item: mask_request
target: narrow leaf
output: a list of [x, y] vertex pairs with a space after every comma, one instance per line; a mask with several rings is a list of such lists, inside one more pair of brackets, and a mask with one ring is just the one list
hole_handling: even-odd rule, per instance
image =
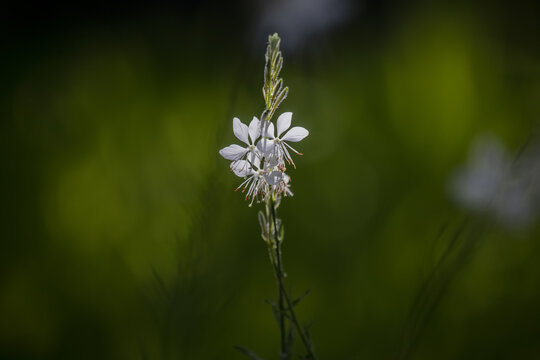
[[249, 350], [240, 346], [234, 346], [235, 350], [236, 349], [243, 354], [247, 356], [253, 360], [263, 360], [262, 358], [256, 355], [256, 354]]
[[312, 326], [313, 323], [311, 322], [304, 324], [304, 333], [309, 343], [311, 344], [311, 336], [310, 331], [309, 331]]
[[277, 109], [283, 100], [287, 97], [288, 91], [289, 90], [288, 87], [284, 87], [286, 88], [283, 88], [277, 97], [275, 97], [273, 102], [271, 106], [271, 112], [269, 118], [271, 118], [274, 114]]
[[278, 325], [279, 326], [281, 326], [281, 323], [280, 312], [276, 303], [272, 301], [268, 300], [265, 300], [266, 303], [270, 305], [271, 305], [273, 314]]
[[262, 238], [266, 241], [266, 240], [269, 236], [268, 232], [269, 232], [268, 226], [265, 215], [264, 214], [262, 211], [259, 211], [258, 214], [258, 218], [261, 229], [261, 234]]
[[312, 292], [311, 291], [310, 289], [307, 290], [303, 292], [300, 296], [292, 301], [292, 306], [294, 307], [305, 297]]
[[[284, 226], [281, 222], [281, 219], [278, 224], [279, 225], [278, 238], [279, 242], [283, 242], [284, 238]], [[293, 305], [294, 307], [294, 303], [293, 301]]]
[[292, 350], [294, 342], [294, 326], [290, 326], [289, 329], [287, 336], [287, 348], [289, 351], [290, 352]]

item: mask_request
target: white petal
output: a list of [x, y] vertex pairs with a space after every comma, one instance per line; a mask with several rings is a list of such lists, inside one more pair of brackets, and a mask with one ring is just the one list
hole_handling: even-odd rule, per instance
[[253, 173], [253, 170], [251, 166], [248, 161], [244, 160], [239, 160], [231, 163], [230, 167], [231, 169], [235, 174], [236, 175], [240, 177], [244, 177], [249, 175]]
[[283, 173], [279, 171], [272, 171], [271, 173], [263, 175], [268, 184], [274, 186], [278, 185], [283, 178]]
[[235, 117], [233, 120], [233, 131], [236, 137], [241, 141], [249, 145], [248, 138], [248, 126], [242, 123], [239, 119]]
[[285, 173], [283, 173], [283, 180], [285, 184], [288, 184], [290, 181], [290, 176], [289, 176]]
[[[274, 127], [273, 123], [269, 122], [268, 126], [266, 130], [266, 132], [264, 132], [264, 136], [270, 138], [270, 139], [274, 139], [275, 138], [274, 131]], [[266, 126], [265, 127], [266, 129]]]
[[260, 165], [261, 159], [258, 157], [253, 157], [250, 159], [251, 163], [255, 168], [260, 169]]
[[272, 152], [274, 148], [274, 142], [273, 140], [265, 139], [261, 139], [257, 144], [257, 148], [261, 153], [264, 156], [266, 156]]
[[283, 137], [282, 140], [286, 141], [295, 142], [301, 141], [303, 139], [309, 135], [309, 131], [306, 129], [302, 127], [294, 127], [288, 131]]
[[278, 137], [291, 126], [292, 114], [292, 112], [285, 112], [278, 117], [277, 122], [277, 135]]
[[264, 163], [265, 170], [278, 166], [280, 162], [278, 157], [272, 155], [274, 155], [275, 154], [271, 154], [265, 157], [265, 165]]
[[252, 144], [254, 144], [257, 139], [260, 135], [260, 128], [259, 121], [257, 117], [253, 117], [253, 120], [250, 122], [248, 132], [249, 130], [249, 135], [251, 139]]
[[229, 146], [228, 146], [220, 150], [219, 151], [220, 155], [224, 157], [225, 159], [230, 160], [238, 160], [242, 158], [246, 153], [248, 150], [238, 145], [234, 144]]
[[245, 159], [253, 164], [256, 161], [254, 160], [259, 158], [258, 151], [257, 149], [252, 150], [254, 151], [249, 150]]

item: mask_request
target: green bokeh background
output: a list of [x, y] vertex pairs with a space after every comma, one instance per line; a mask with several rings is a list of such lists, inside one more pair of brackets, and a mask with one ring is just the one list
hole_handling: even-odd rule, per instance
[[[264, 108], [261, 91], [265, 44], [250, 42], [250, 5], [227, 6], [210, 3], [169, 12], [167, 7], [142, 7], [143, 11], [81, 18], [26, 28], [30, 21], [9, 30], [1, 65], [2, 240], [0, 254], [0, 359], [241, 359], [233, 345], [250, 347], [266, 359], [277, 358], [278, 330], [266, 300], [276, 298], [275, 284], [257, 221], [258, 204], [251, 209], [234, 188], [239, 183], [217, 151], [235, 141], [231, 126], [233, 115], [247, 122]], [[540, 112], [540, 8], [532, 2], [458, 3], [448, 5], [414, 2], [406, 6], [387, 2], [380, 6], [368, 2], [351, 20], [330, 33], [313, 38], [302, 51], [286, 53], [282, 75], [291, 92], [279, 110], [294, 112], [293, 123], [310, 129], [310, 136], [298, 146], [297, 169], [290, 169], [295, 196], [284, 200], [280, 212], [286, 227], [285, 263], [293, 293], [313, 290], [298, 308], [300, 318], [313, 321], [312, 336], [321, 359], [395, 359], [413, 301], [465, 217], [470, 230], [481, 222], [455, 205], [448, 194], [448, 180], [457, 167], [466, 162], [470, 143], [479, 133], [495, 133], [514, 154], [535, 130]], [[489, 222], [476, 236], [479, 244], [462, 264], [426, 322], [411, 359], [540, 359], [540, 243], [538, 225], [512, 232]]]

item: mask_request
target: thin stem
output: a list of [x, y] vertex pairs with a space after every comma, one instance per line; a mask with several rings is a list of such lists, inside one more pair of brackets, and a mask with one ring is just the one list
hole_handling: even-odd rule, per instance
[[288, 309], [292, 322], [296, 329], [298, 334], [299, 334], [303, 344], [308, 352], [309, 359], [316, 360], [316, 355], [315, 357], [314, 351], [310, 342], [307, 338], [298, 321], [294, 311], [294, 306], [291, 300], [282, 284], [281, 283], [282, 288], [282, 292], [287, 303]]
[[285, 314], [283, 286], [283, 271], [281, 255], [281, 247], [278, 238], [278, 230], [274, 199], [268, 198], [271, 211], [270, 213], [271, 221], [273, 227], [274, 241], [271, 248], [273, 266], [277, 282], [279, 296], [278, 301], [281, 347], [281, 352], [280, 357], [283, 359], [287, 359], [288, 355], [286, 339]]
[[288, 358], [288, 353], [286, 337], [285, 314], [283, 284], [283, 274], [281, 270], [279, 270], [281, 261], [279, 255], [277, 256], [278, 278], [279, 301], [278, 303], [280, 315], [280, 322], [281, 344], [281, 356], [284, 360]]
[[[278, 222], [274, 200], [271, 197], [268, 201], [270, 202], [270, 217], [272, 222], [274, 239], [274, 252], [271, 257], [278, 285], [279, 295], [279, 302], [278, 304], [280, 316], [280, 322], [281, 342], [282, 356], [288, 357], [285, 328], [285, 312], [288, 312], [291, 321], [300, 337], [303, 344], [307, 350], [309, 359], [316, 360], [316, 357], [310, 341], [307, 338], [298, 320], [294, 311], [294, 306], [284, 286], [283, 282], [284, 274], [282, 258], [281, 242], [279, 236]], [[287, 309], [284, 305], [284, 299], [287, 304]]]

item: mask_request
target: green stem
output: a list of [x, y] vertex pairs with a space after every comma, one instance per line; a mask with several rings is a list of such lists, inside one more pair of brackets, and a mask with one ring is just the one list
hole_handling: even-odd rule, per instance
[[281, 344], [281, 359], [288, 359], [287, 339], [286, 335], [285, 316], [284, 295], [283, 288], [283, 273], [280, 269], [281, 263], [279, 252], [277, 258], [278, 274], [278, 279], [279, 299], [278, 303], [280, 314], [280, 322]]
[[[286, 340], [285, 317], [285, 313], [288, 312], [291, 321], [300, 337], [303, 344], [307, 350], [309, 359], [316, 360], [316, 357], [310, 341], [307, 338], [305, 333], [299, 323], [294, 310], [294, 306], [284, 286], [283, 282], [284, 274], [282, 258], [281, 243], [279, 235], [277, 212], [274, 199], [270, 197], [269, 202], [270, 214], [268, 214], [273, 228], [274, 241], [271, 253], [271, 258], [278, 285], [279, 295], [279, 302], [278, 304], [280, 316], [281, 348], [282, 356], [285, 360], [288, 356]], [[284, 305], [284, 300], [288, 304], [286, 309]]]
[[[294, 306], [284, 288], [282, 288], [282, 292], [287, 303], [288, 309], [292, 322], [296, 329], [301, 339], [303, 344], [308, 352], [309, 359], [316, 360], [316, 357], [310, 341], [309, 342], [301, 326], [298, 321], [294, 311]], [[283, 284], [280, 285], [283, 286]]]
[[275, 204], [271, 197], [269, 200], [270, 214], [270, 218], [273, 229], [274, 239], [272, 246], [270, 246], [271, 258], [275, 275], [276, 277], [279, 295], [278, 301], [280, 334], [281, 346], [280, 359], [287, 359], [288, 355], [286, 339], [285, 314], [283, 286], [283, 271], [280, 247], [278, 239], [278, 231]]

